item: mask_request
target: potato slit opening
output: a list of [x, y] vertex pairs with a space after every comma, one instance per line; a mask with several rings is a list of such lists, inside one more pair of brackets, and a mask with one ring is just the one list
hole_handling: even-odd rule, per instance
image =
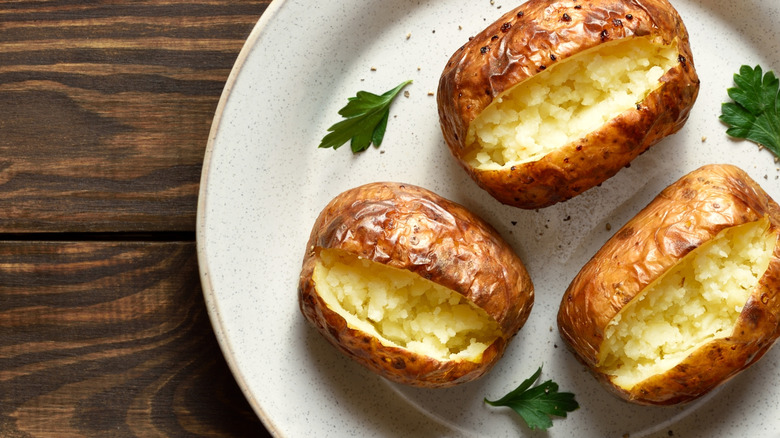
[[501, 335], [498, 323], [483, 310], [458, 293], [411, 272], [361, 258], [340, 250], [328, 249], [321, 251], [313, 273], [316, 291], [330, 309], [342, 316], [350, 327], [376, 337], [383, 345], [404, 348], [415, 353], [435, 358], [440, 361], [461, 360], [480, 362], [483, 352]]
[[603, 44], [559, 62], [515, 86], [497, 98], [473, 120], [469, 127], [466, 143], [472, 149], [466, 158], [471, 166], [485, 170], [493, 170], [538, 160], [552, 151], [581, 138], [643, 101], [650, 93], [661, 86], [660, 80], [665, 73], [679, 63], [677, 41], [667, 46], [646, 37], [636, 37]]
[[769, 232], [769, 219], [765, 219], [724, 229], [712, 239], [691, 252], [638, 295], [615, 316], [605, 329], [603, 342], [600, 349], [599, 370], [612, 376], [613, 383], [627, 390], [649, 377], [666, 372], [678, 364], [695, 350], [710, 341], [730, 336], [747, 301], [768, 267], [776, 245], [776, 235]]

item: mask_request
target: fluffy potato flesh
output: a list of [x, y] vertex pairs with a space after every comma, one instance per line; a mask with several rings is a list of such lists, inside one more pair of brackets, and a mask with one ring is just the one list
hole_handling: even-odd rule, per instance
[[500, 334], [499, 324], [484, 311], [454, 291], [424, 278], [414, 273], [357, 257], [340, 250], [328, 249], [321, 251], [313, 272], [313, 278], [317, 292], [330, 309], [342, 316], [350, 327], [374, 336], [385, 345], [404, 348], [415, 353], [431, 357], [440, 361], [461, 360], [479, 362], [485, 349], [491, 345]]
[[769, 232], [769, 220], [765, 219], [725, 229], [708, 242], [693, 251], [636, 297], [607, 325], [600, 350], [599, 369], [612, 377], [613, 383], [627, 390], [650, 376], [660, 374], [674, 367], [696, 349], [709, 341], [730, 336], [740, 314], [750, 295], [767, 269], [775, 246], [776, 236]]
[[580, 138], [597, 129], [626, 110], [636, 107], [646, 96], [661, 85], [659, 79], [678, 63], [678, 49], [676, 44], [664, 45], [644, 36], [603, 44], [555, 64], [550, 68], [522, 82], [497, 98], [470, 123], [466, 144], [477, 145], [466, 158], [470, 165], [482, 170], [492, 170], [537, 160], [552, 151]]

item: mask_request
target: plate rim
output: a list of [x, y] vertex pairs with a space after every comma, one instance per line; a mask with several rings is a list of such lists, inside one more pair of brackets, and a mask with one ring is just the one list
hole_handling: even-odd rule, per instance
[[209, 319], [222, 354], [240, 390], [269, 433], [274, 436], [281, 436], [278, 428], [250, 391], [243, 373], [237, 365], [231, 342], [225, 334], [223, 321], [218, 308], [219, 304], [214, 294], [214, 288], [211, 281], [210, 270], [206, 253], [206, 207], [208, 196], [207, 184], [211, 171], [211, 161], [217, 136], [222, 124], [225, 108], [230, 97], [234, 86], [250, 53], [255, 47], [260, 37], [275, 18], [287, 0], [272, 0], [256, 22], [238, 54], [223, 88], [212, 121], [203, 158], [196, 211], [196, 254], [201, 287]]

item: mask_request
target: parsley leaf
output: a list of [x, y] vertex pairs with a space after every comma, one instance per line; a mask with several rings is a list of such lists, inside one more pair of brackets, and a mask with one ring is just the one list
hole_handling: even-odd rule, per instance
[[330, 148], [337, 149], [349, 140], [352, 152], [357, 153], [366, 150], [372, 142], [376, 148], [380, 146], [383, 140], [389, 117], [390, 105], [404, 87], [413, 81], [407, 80], [391, 90], [379, 95], [364, 91], [358, 91], [355, 97], [348, 98], [348, 103], [338, 113], [345, 119], [328, 128], [328, 133], [321, 141], [319, 148]]
[[723, 103], [720, 120], [731, 127], [726, 131], [728, 135], [737, 138], [747, 139], [767, 148], [780, 158], [780, 99], [778, 95], [780, 91], [780, 81], [771, 70], [764, 75], [760, 66], [753, 68], [744, 64], [740, 69], [739, 73], [734, 75], [734, 82], [736, 87], [727, 89], [728, 95], [734, 102]]
[[551, 416], [566, 417], [568, 412], [576, 410], [579, 406], [572, 393], [558, 392], [558, 384], [550, 380], [531, 388], [531, 386], [541, 375], [542, 368], [540, 366], [534, 375], [523, 382], [515, 389], [497, 401], [491, 401], [485, 398], [485, 402], [493, 406], [503, 406], [510, 407], [522, 417], [531, 430], [539, 429], [545, 430], [553, 426]]

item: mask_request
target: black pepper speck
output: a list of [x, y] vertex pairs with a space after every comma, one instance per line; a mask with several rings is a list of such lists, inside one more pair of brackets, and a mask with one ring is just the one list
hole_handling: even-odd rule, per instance
[[484, 46], [480, 48], [480, 52], [483, 54], [488, 53], [486, 52], [490, 49], [489, 48], [488, 46]]
[[566, 22], [570, 22], [572, 20], [570, 16], [566, 13], [565, 12], [562, 16], [562, 20]]

